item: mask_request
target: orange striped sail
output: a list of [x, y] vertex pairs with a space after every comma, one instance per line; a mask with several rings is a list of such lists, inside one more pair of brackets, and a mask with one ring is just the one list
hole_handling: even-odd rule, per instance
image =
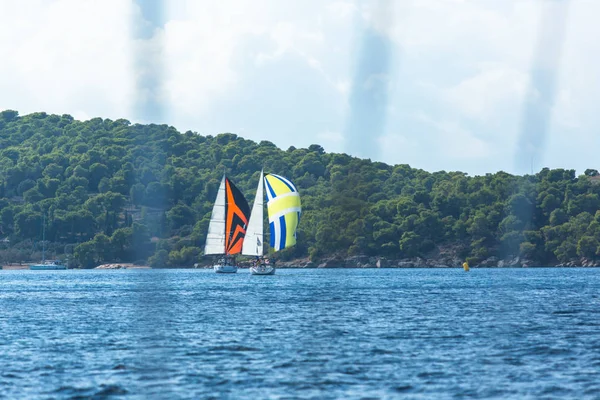
[[226, 216], [225, 223], [225, 254], [230, 255], [238, 254], [241, 252], [250, 214], [250, 209], [246, 199], [236, 186], [227, 178], [225, 180], [226, 201], [225, 212]]

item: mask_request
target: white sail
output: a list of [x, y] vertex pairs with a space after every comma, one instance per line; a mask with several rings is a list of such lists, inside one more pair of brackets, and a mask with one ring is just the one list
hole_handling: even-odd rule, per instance
[[216, 254], [225, 254], [225, 227], [226, 223], [225, 218], [226, 207], [225, 184], [225, 176], [223, 176], [221, 183], [219, 187], [214, 206], [213, 207], [206, 240], [204, 253], [205, 255]]
[[264, 198], [263, 185], [263, 170], [261, 172], [255, 198], [248, 225], [245, 238], [243, 243], [242, 252], [243, 255], [252, 256], [263, 256], [263, 215], [264, 203], [263, 196]]

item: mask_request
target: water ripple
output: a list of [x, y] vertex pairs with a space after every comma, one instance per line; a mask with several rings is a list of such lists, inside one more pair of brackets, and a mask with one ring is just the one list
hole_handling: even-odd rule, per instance
[[283, 270], [269, 279], [254, 280], [245, 270], [232, 277], [201, 270], [60, 271], [0, 271], [0, 398], [87, 399], [203, 398], [346, 399], [436, 398], [595, 399], [600, 391], [600, 303], [600, 269], [531, 269], [473, 270], [468, 275], [460, 270]]

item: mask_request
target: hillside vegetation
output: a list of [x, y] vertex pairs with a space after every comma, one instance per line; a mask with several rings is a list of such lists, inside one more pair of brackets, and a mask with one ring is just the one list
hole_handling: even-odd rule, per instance
[[428, 172], [405, 165], [392, 165], [326, 152], [319, 145], [283, 150], [266, 141], [258, 143], [227, 133], [205, 137], [189, 131], [182, 134], [170, 126], [132, 124], [128, 121], [96, 118], [81, 123], [70, 116], [39, 113], [22, 116], [12, 110], [0, 112], [0, 241], [0, 262], [25, 261], [39, 256], [42, 224], [46, 220], [46, 248], [55, 256], [72, 255], [75, 264], [87, 269], [103, 262], [149, 262], [155, 266], [191, 266], [201, 256], [213, 201], [224, 170], [251, 202], [261, 168], [293, 179], [302, 195], [303, 212], [298, 232], [298, 245], [281, 253], [283, 259], [309, 257], [314, 260], [332, 256], [368, 255], [395, 258], [425, 257], [445, 246], [476, 263], [493, 256], [502, 259], [519, 256], [541, 266], [583, 259], [600, 259], [600, 186], [595, 183], [596, 169], [577, 177], [574, 170], [544, 169], [534, 175], [516, 176], [501, 172], [472, 177], [462, 172]]

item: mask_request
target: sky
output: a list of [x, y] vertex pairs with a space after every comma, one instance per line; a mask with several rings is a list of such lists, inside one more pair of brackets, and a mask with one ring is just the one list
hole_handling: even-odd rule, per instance
[[309, 0], [300, 1], [258, 0], [102, 0], [0, 0], [0, 109], [16, 109], [21, 115], [38, 111], [70, 115], [83, 120], [96, 117], [168, 124], [183, 132], [190, 130], [206, 136], [228, 131], [256, 141], [269, 140], [284, 149], [320, 144], [329, 152], [342, 152], [391, 164], [405, 164], [431, 171], [463, 171], [473, 175], [499, 171], [522, 174], [546, 168], [600, 169], [596, 154], [600, 144], [600, 114], [596, 110], [600, 95], [600, 24], [596, 23], [600, 2], [596, 0]]

